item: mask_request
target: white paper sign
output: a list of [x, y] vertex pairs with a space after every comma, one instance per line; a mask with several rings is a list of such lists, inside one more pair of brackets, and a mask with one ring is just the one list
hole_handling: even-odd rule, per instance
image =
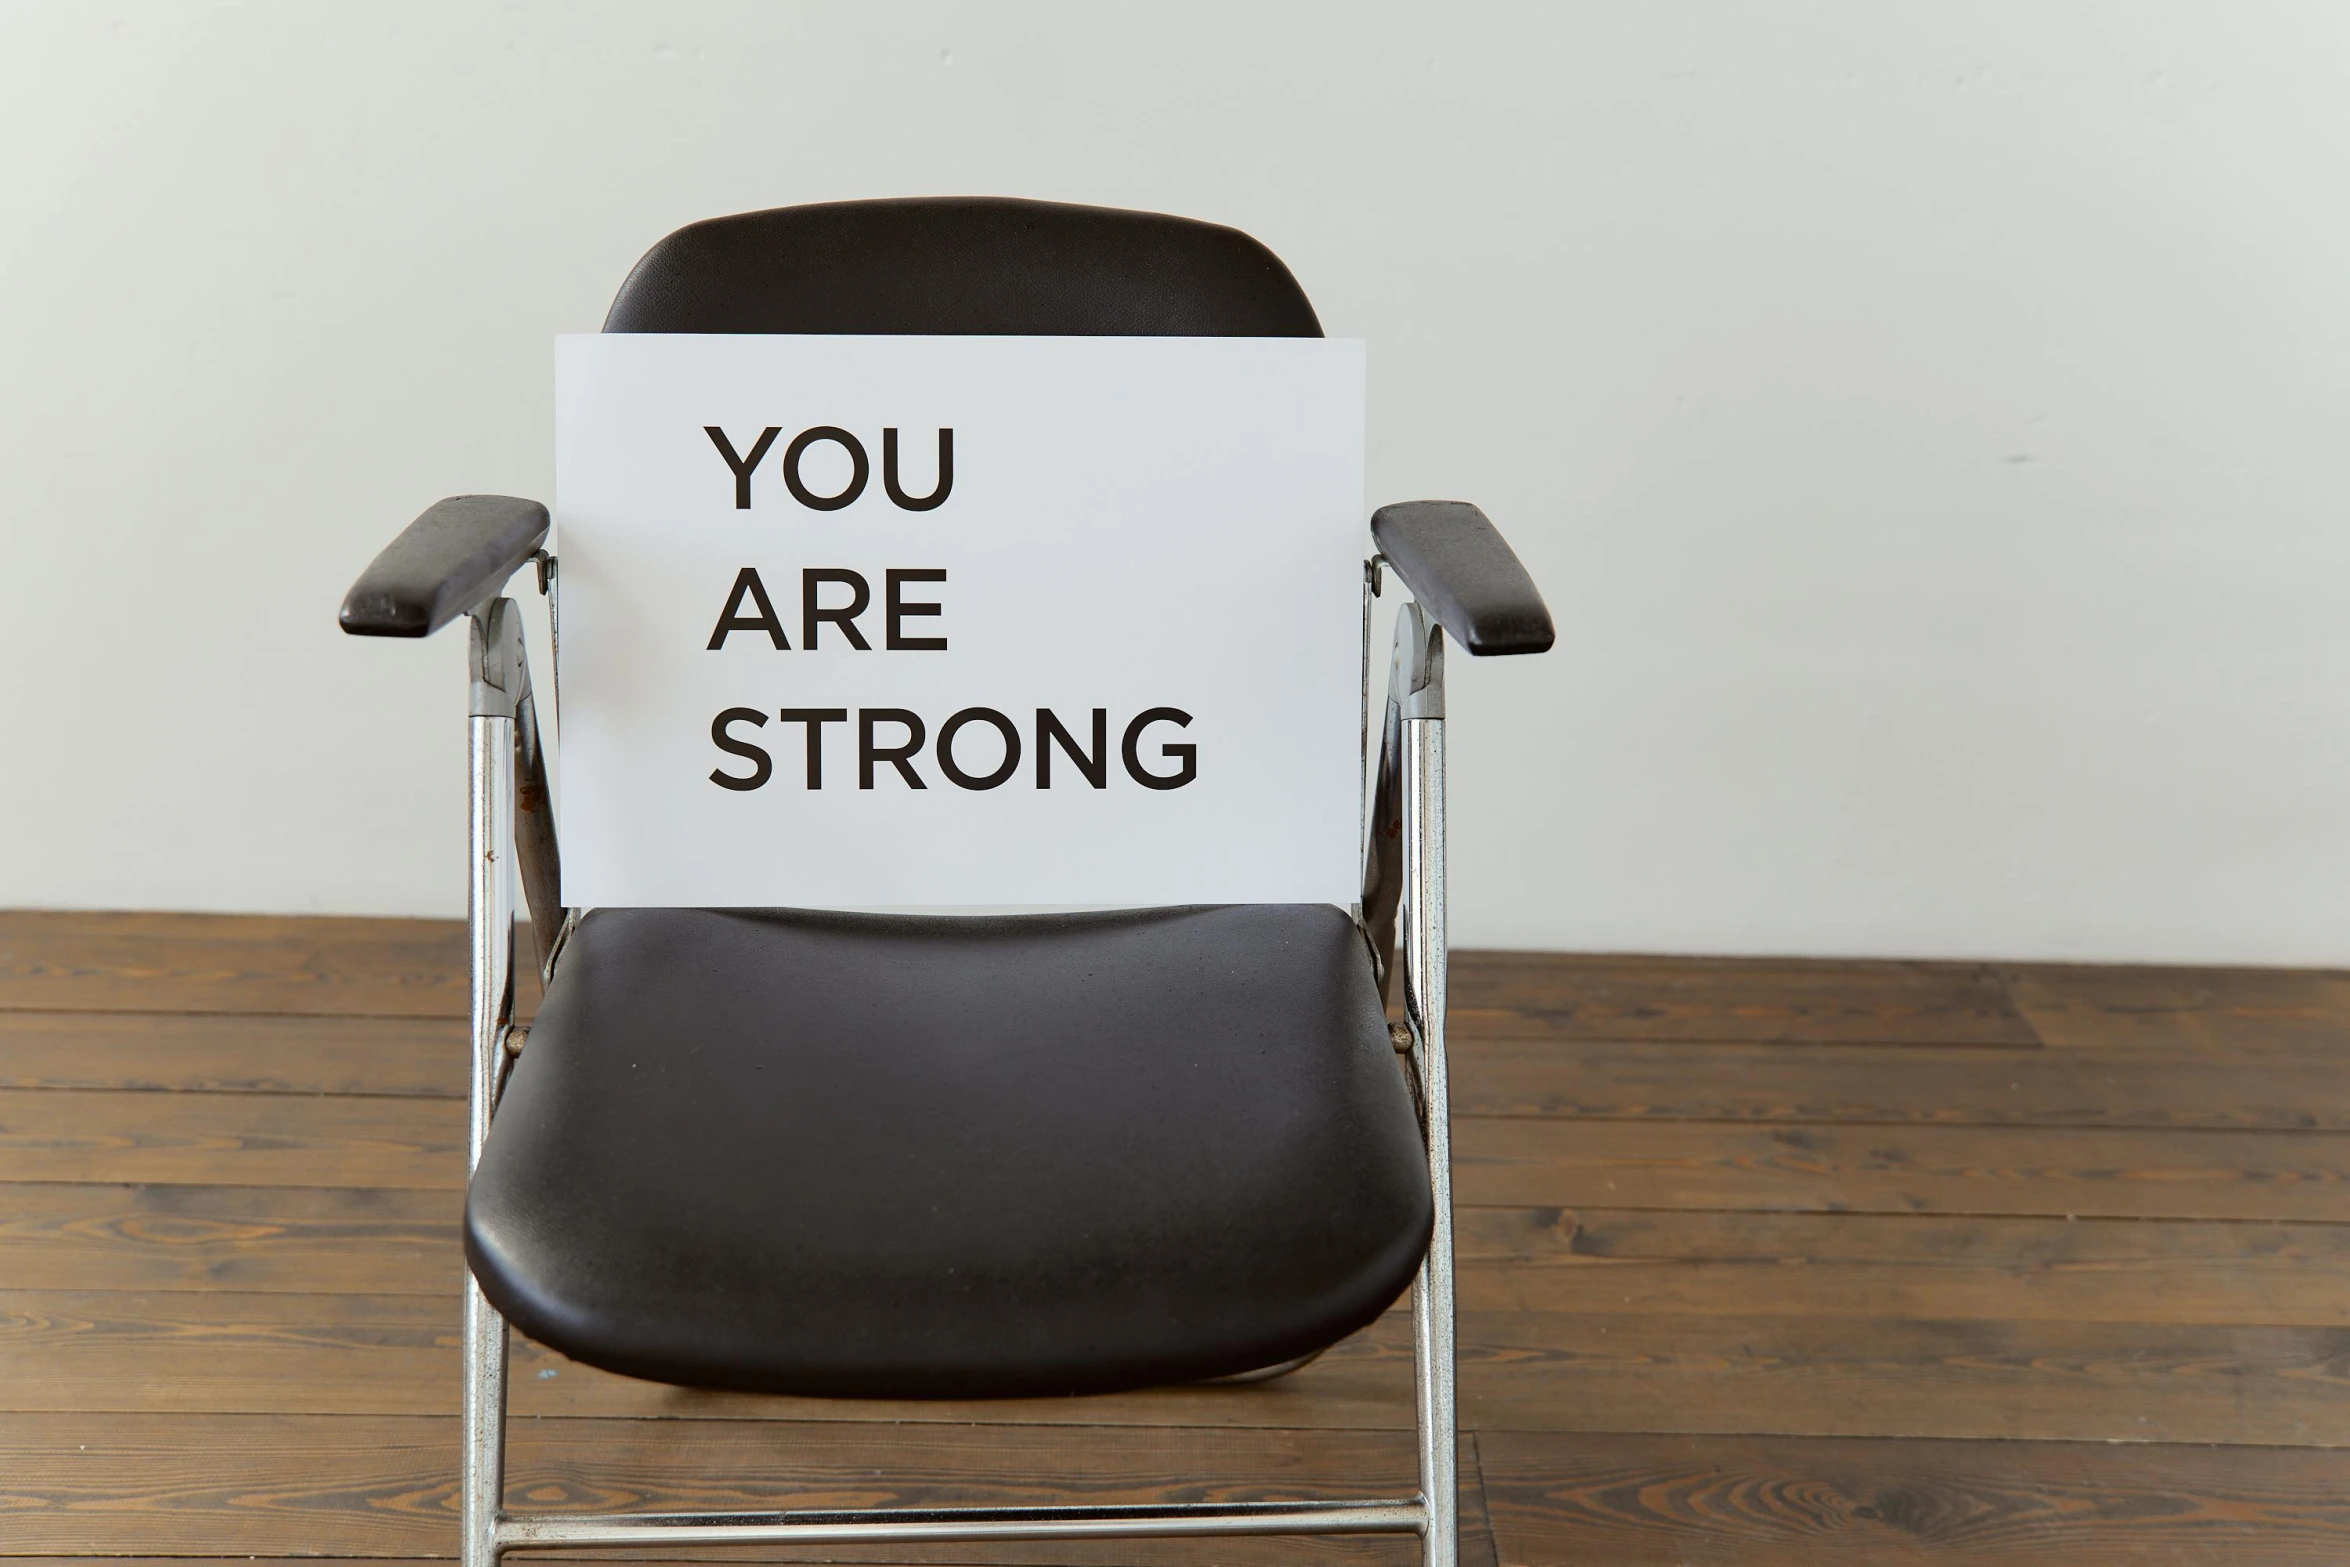
[[597, 334], [558, 339], [557, 528], [560, 559], [560, 793], [564, 902], [579, 906], [777, 906], [1349, 901], [1356, 895], [1364, 359], [1360, 342], [1306, 339], [755, 337]]

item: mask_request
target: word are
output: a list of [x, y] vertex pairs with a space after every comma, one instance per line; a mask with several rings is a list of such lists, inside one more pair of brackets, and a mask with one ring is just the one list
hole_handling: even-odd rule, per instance
[[[786, 445], [780, 465], [785, 487], [798, 504], [817, 511], [833, 511], [848, 507], [865, 492], [872, 469], [865, 445], [854, 434], [837, 426], [818, 426], [802, 431]], [[929, 495], [910, 496], [900, 484], [899, 430], [891, 426], [882, 431], [882, 478], [887, 497], [900, 509], [915, 512], [934, 510], [946, 501], [953, 488], [953, 429], [938, 429], [936, 479]], [[740, 454], [719, 425], [703, 427], [733, 475], [736, 509], [751, 509], [753, 474], [780, 434], [780, 427], [765, 427], [746, 454]], [[813, 492], [802, 477], [802, 461], [809, 448], [825, 442], [842, 447], [851, 462], [851, 475], [845, 487], [830, 496]]]
[[[800, 615], [801, 648], [817, 649], [820, 626], [831, 624], [854, 650], [871, 651], [871, 644], [856, 621], [872, 604], [871, 585], [862, 573], [844, 568], [804, 568], [801, 574]], [[724, 648], [729, 637], [738, 632], [764, 633], [775, 650], [792, 650], [784, 627], [757, 569], [745, 565], [739, 570], [706, 649], [714, 651]], [[891, 567], [884, 572], [883, 646], [892, 651], [945, 651], [949, 645], [946, 636], [910, 636], [903, 627], [908, 618], [938, 617], [944, 613], [942, 603], [905, 601], [902, 590], [908, 584], [945, 583], [945, 569]], [[823, 603], [826, 588], [846, 588], [848, 601], [828, 606]]]
[[[955, 713], [939, 726], [930, 750], [937, 769], [950, 783], [967, 790], [990, 790], [1009, 782], [1022, 767], [1022, 731], [1008, 715], [988, 707], [969, 707]], [[861, 708], [854, 715], [859, 790], [872, 790], [885, 764], [912, 790], [929, 788], [916, 766], [930, 732], [921, 717], [906, 708]], [[1109, 787], [1108, 710], [1091, 709], [1090, 747], [1082, 744], [1049, 708], [1035, 709], [1033, 756], [1035, 788], [1052, 789], [1055, 750], [1093, 790]], [[1153, 707], [1138, 714], [1124, 728], [1119, 753], [1128, 777], [1148, 790], [1173, 790], [1192, 783], [1197, 775], [1196, 745], [1161, 741], [1155, 759], [1165, 770], [1150, 771], [1141, 753], [1146, 731], [1158, 723], [1186, 729], [1193, 716], [1173, 707]], [[713, 769], [709, 780], [723, 789], [748, 792], [765, 786], [774, 774], [773, 758], [765, 747], [735, 732], [737, 726], [765, 727], [768, 714], [749, 707], [723, 709], [712, 721], [710, 737], [718, 749], [751, 765], [748, 774]], [[776, 712], [783, 725], [804, 724], [805, 788], [824, 788], [823, 737], [826, 724], [850, 724], [853, 715], [846, 708], [784, 708]], [[957, 738], [976, 726], [994, 730], [998, 742], [984, 749], [1001, 754], [987, 772], [970, 772], [957, 757]]]

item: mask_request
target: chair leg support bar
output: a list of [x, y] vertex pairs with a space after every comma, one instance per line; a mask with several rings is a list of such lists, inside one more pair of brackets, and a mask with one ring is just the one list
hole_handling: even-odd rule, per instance
[[1417, 1499], [1376, 1501], [922, 1509], [695, 1514], [524, 1515], [501, 1518], [495, 1534], [498, 1549], [662, 1544], [847, 1543], [866, 1541], [954, 1541], [1121, 1538], [1279, 1534], [1417, 1533], [1426, 1525], [1426, 1511]]

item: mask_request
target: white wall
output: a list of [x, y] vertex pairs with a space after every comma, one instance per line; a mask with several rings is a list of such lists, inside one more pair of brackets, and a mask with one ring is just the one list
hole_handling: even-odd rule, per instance
[[593, 327], [633, 258], [671, 227], [725, 211], [852, 196], [983, 191], [1162, 209], [1238, 224], [1288, 259], [1334, 331], [1372, 343], [1374, 495], [1474, 497], [1511, 533], [1562, 623], [1548, 659], [1454, 667], [1455, 931], [1464, 942], [1587, 948], [2350, 962], [2350, 11], [2332, 3], [1656, 4], [783, 6], [774, 3], [241, 5], [44, 0], [0, 11], [0, 904], [451, 913], [462, 908], [461, 645], [347, 641], [332, 616], [347, 581], [406, 518], [444, 492], [549, 490], [550, 335]]

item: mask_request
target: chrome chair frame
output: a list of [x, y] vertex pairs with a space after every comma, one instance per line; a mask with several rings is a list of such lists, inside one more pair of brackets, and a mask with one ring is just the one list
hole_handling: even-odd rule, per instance
[[[1443, 632], [1417, 602], [1406, 602], [1398, 614], [1373, 812], [1366, 837], [1363, 921], [1383, 988], [1389, 984], [1399, 920], [1410, 1077], [1422, 1123], [1435, 1209], [1432, 1238], [1412, 1292], [1419, 1491], [1409, 1497], [1375, 1500], [1202, 1504], [578, 1514], [508, 1513], [503, 1504], [508, 1329], [468, 1270], [464, 1281], [462, 1567], [494, 1567], [508, 1550], [549, 1547], [1073, 1539], [1282, 1534], [1417, 1533], [1425, 1567], [1456, 1567], [1458, 1533], [1452, 1216], [1445, 1042], [1446, 956]], [[468, 1177], [481, 1156], [504, 1078], [524, 1036], [514, 1023], [515, 883], [519, 880], [532, 920], [542, 978], [551, 978], [577, 912], [560, 908], [556, 840], [517, 603], [496, 595], [470, 612], [470, 1018]], [[1365, 570], [1364, 660], [1369, 663], [1369, 597], [1378, 593], [1382, 562], [1375, 556]], [[553, 608], [550, 561], [541, 556], [540, 583]]]

